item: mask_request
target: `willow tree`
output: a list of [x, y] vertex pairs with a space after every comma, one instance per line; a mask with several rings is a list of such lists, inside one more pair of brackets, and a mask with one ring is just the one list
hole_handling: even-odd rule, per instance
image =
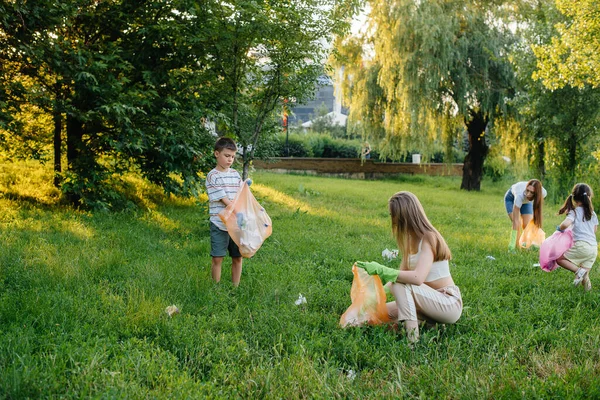
[[[361, 112], [361, 117], [370, 116], [375, 118], [365, 125], [375, 125], [373, 132], [382, 142], [382, 153], [394, 156], [406, 149], [408, 144], [428, 142], [442, 134], [445, 126], [449, 126], [458, 119], [462, 120], [468, 134], [469, 148], [464, 160], [462, 189], [479, 191], [484, 161], [488, 151], [486, 140], [488, 125], [498, 114], [504, 112], [506, 100], [512, 96], [514, 79], [511, 66], [506, 56], [513, 41], [513, 36], [504, 20], [506, 9], [503, 1], [415, 0], [374, 0], [369, 2], [372, 10], [370, 15], [371, 29], [366, 41], [371, 44], [374, 55], [363, 67], [369, 69], [356, 75], [370, 79], [354, 79], [354, 68], [344, 68], [346, 78], [352, 81], [352, 93], [346, 98], [355, 99], [362, 93], [375, 94], [380, 91], [381, 97], [360, 102], [359, 107], [374, 107], [373, 111]], [[348, 55], [347, 51], [342, 48], [339, 53]], [[373, 84], [377, 85], [377, 89], [367, 87]], [[350, 101], [349, 108], [354, 108], [355, 104]]]

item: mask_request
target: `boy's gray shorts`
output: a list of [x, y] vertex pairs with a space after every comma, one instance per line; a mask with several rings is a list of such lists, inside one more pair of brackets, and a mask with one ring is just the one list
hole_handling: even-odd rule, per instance
[[238, 247], [236, 243], [232, 240], [227, 231], [223, 231], [211, 222], [210, 225], [211, 250], [210, 255], [213, 257], [225, 257], [228, 250], [230, 257], [242, 257]]

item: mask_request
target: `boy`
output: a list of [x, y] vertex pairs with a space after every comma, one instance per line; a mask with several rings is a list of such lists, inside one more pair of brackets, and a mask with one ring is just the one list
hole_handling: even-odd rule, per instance
[[228, 250], [232, 260], [232, 281], [234, 286], [238, 286], [240, 282], [242, 269], [242, 257], [238, 247], [228, 234], [226, 227], [220, 219], [218, 215], [234, 198], [240, 186], [241, 178], [238, 172], [230, 167], [236, 158], [237, 147], [234, 141], [229, 138], [222, 137], [217, 140], [214, 149], [214, 154], [217, 164], [215, 168], [209, 172], [206, 178], [206, 185], [209, 202], [211, 249], [212, 265], [211, 269], [212, 279], [216, 282], [220, 282], [222, 261]]

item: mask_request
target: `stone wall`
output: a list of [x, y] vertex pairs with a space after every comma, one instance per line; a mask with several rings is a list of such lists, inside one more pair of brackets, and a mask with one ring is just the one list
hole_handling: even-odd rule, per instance
[[373, 160], [366, 160], [362, 163], [360, 159], [326, 158], [285, 158], [274, 158], [269, 161], [255, 160], [253, 163], [256, 169], [270, 170], [274, 172], [303, 172], [308, 174], [321, 175], [328, 175], [343, 176], [364, 179], [372, 179], [376, 178], [402, 174], [419, 174], [443, 176], [461, 176], [463, 164], [459, 163], [450, 164], [440, 163], [418, 164], [381, 162]]

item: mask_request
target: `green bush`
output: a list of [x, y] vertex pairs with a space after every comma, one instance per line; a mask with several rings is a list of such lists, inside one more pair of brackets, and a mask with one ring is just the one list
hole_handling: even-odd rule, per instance
[[290, 134], [288, 138], [287, 149], [286, 148], [286, 140], [285, 135], [280, 136], [281, 143], [279, 156], [284, 157], [288, 156], [291, 157], [312, 157], [313, 155], [312, 150], [306, 140], [301, 136], [294, 134]]
[[486, 157], [484, 164], [484, 174], [492, 179], [492, 181], [496, 182], [502, 179], [505, 175], [509, 169], [509, 165], [507, 161], [503, 159], [501, 155], [494, 155]]
[[317, 133], [301, 134], [293, 133], [288, 135], [288, 140], [289, 154], [286, 150], [286, 138], [284, 134], [279, 135], [278, 139], [279, 147], [279, 156], [284, 157], [288, 155], [291, 157], [312, 157], [335, 158], [355, 158], [359, 157], [361, 146], [360, 140], [349, 140], [336, 138], [332, 138], [329, 134], [315, 134]]
[[352, 140], [336, 139], [326, 136], [323, 139], [324, 144], [323, 155], [321, 156], [328, 158], [355, 158], [360, 155], [361, 145], [360, 141]]

